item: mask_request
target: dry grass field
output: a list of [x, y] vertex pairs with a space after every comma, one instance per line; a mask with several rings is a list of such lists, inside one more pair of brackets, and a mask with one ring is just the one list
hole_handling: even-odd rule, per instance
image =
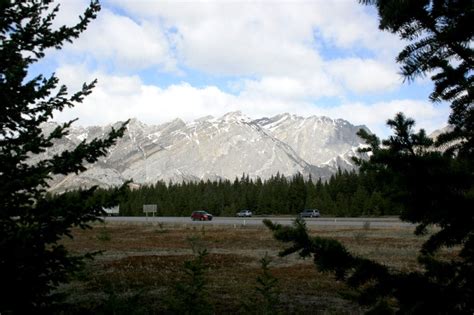
[[[88, 262], [84, 271], [77, 275], [71, 283], [61, 287], [60, 292], [68, 294], [67, 301], [71, 306], [68, 313], [141, 314], [157, 314], [170, 313], [169, 306], [177, 284], [185, 280], [184, 261], [195, 259], [197, 249], [206, 249], [208, 253], [205, 259], [207, 264], [206, 275], [209, 298], [215, 313], [220, 314], [250, 312], [242, 306], [256, 296], [257, 277], [262, 273], [260, 261], [265, 255], [271, 258], [270, 272], [278, 281], [276, 286], [279, 291], [276, 308], [282, 313], [305, 314], [358, 314], [364, 311], [355, 300], [356, 292], [343, 283], [335, 281], [332, 275], [318, 272], [310, 259], [303, 260], [296, 255], [283, 258], [277, 256], [284, 245], [274, 240], [269, 230], [264, 227], [251, 227], [247, 226], [233, 227], [223, 226], [128, 224], [109, 223], [96, 225], [90, 230], [74, 230], [74, 240], [65, 240], [66, 245], [74, 254], [95, 251], [103, 251], [95, 260]], [[353, 252], [376, 260], [396, 269], [409, 270], [417, 269], [416, 254], [423, 240], [413, 235], [413, 228], [372, 228], [366, 226], [362, 228], [319, 228], [310, 230], [311, 234], [338, 239]]]

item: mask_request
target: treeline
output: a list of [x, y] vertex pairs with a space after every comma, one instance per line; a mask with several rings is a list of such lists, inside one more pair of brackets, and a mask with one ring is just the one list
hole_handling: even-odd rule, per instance
[[[136, 189], [126, 191], [120, 202], [120, 214], [128, 216], [143, 216], [143, 204], [156, 204], [158, 208], [157, 214], [163, 216], [188, 216], [194, 210], [206, 210], [216, 216], [233, 216], [237, 212], [243, 209], [250, 209], [256, 215], [269, 214], [296, 214], [306, 208], [318, 208], [323, 216], [368, 216], [395, 215], [400, 213], [388, 201], [382, 188], [377, 186], [369, 175], [359, 174], [355, 172], [340, 171], [325, 182], [320, 181], [315, 182], [310, 179], [305, 180], [301, 173], [289, 178], [278, 174], [264, 181], [260, 179], [253, 180], [245, 175], [232, 181], [228, 180], [173, 183], [167, 183], [160, 181], [153, 185], [146, 185]], [[101, 189], [97, 191], [98, 198], [106, 196], [110, 191]]]

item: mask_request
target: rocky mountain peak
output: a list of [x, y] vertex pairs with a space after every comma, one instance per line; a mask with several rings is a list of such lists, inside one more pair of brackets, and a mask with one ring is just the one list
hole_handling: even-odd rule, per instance
[[251, 121], [251, 120], [248, 116], [244, 115], [241, 111], [233, 111], [235, 112], [230, 112], [226, 114], [219, 118], [221, 121], [230, 122], [234, 122], [247, 123]]
[[146, 130], [148, 126], [147, 125], [136, 118], [131, 118], [128, 123], [127, 128], [130, 130]]
[[[228, 113], [218, 118], [207, 116], [187, 123], [180, 119], [157, 125], [147, 125], [135, 118], [130, 121], [125, 135], [102, 161], [90, 166], [88, 171], [77, 176], [72, 174], [66, 178], [57, 178], [53, 184], [56, 190], [96, 184], [103, 186], [115, 185], [127, 179], [132, 179], [137, 183], [153, 183], [159, 180], [168, 181], [183, 181], [226, 179], [232, 180], [244, 173], [253, 178], [259, 177], [265, 179], [277, 173], [291, 176], [299, 172], [314, 179], [327, 178], [340, 167], [344, 169], [355, 168], [351, 163], [351, 157], [357, 154], [356, 150], [363, 142], [355, 134], [359, 128], [346, 121], [314, 116], [307, 118], [286, 113], [272, 117], [253, 120], [239, 111]], [[60, 148], [71, 148], [82, 138], [91, 139], [104, 133], [108, 127], [73, 127], [70, 134]]]

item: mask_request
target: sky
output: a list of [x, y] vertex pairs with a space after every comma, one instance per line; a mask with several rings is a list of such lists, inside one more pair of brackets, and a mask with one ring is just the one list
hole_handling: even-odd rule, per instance
[[[428, 76], [411, 82], [404, 81], [395, 58], [407, 43], [400, 41], [396, 35], [378, 30], [378, 17], [374, 8], [361, 5], [356, 0], [268, 1], [224, 0], [215, 1], [101, 0], [102, 10], [80, 38], [58, 50], [48, 50], [45, 58], [31, 68], [31, 75], [55, 73], [71, 92], [97, 77], [98, 83], [92, 94], [82, 103], [71, 109], [56, 113], [54, 119], [60, 122], [79, 117], [78, 126], [102, 125], [134, 117], [148, 124], [158, 124], [178, 118], [188, 121], [210, 115], [217, 117], [232, 111], [239, 111], [252, 118], [270, 117], [279, 114], [288, 113], [306, 117], [313, 115], [344, 119], [355, 125], [365, 125], [382, 137], [391, 133], [384, 123], [400, 111], [416, 120], [418, 128], [425, 128], [428, 132], [446, 126], [449, 113], [448, 104], [432, 104], [428, 98], [433, 86]], [[62, 0], [54, 25], [73, 25], [89, 2], [80, 0]]]

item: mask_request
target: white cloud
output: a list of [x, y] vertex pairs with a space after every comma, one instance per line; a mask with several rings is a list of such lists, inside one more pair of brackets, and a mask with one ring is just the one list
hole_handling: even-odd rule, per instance
[[320, 31], [322, 37], [336, 46], [344, 49], [359, 48], [363, 48], [372, 52], [377, 59], [382, 60], [389, 56], [393, 56], [394, 52], [400, 51], [403, 45], [397, 38], [397, 36], [386, 32], [382, 32], [378, 30], [378, 23], [377, 14], [372, 6], [366, 6], [362, 5], [356, 1], [342, 1], [334, 0], [332, 1], [316, 1], [313, 8], [319, 13], [316, 25]]
[[57, 28], [63, 25], [71, 26], [79, 22], [79, 15], [83, 16], [83, 14], [90, 2], [86, 0], [63, 0], [59, 2], [60, 8], [57, 14], [55, 19], [53, 21], [53, 26]]
[[[250, 117], [257, 118], [288, 112], [304, 116], [315, 115], [322, 115], [334, 118], [343, 118], [354, 124], [365, 124], [374, 132], [383, 136], [387, 135], [389, 131], [385, 125], [385, 121], [401, 111], [416, 120], [418, 128], [425, 128], [429, 131], [442, 127], [446, 124], [449, 108], [444, 105], [433, 105], [427, 101], [405, 100], [396, 100], [371, 104], [357, 103], [349, 103], [333, 107], [319, 107], [306, 100], [295, 97], [282, 97], [281, 93], [243, 93], [236, 96], [222, 91], [213, 85], [202, 88], [197, 88], [185, 83], [173, 85], [165, 89], [152, 85], [144, 84], [138, 76], [113, 76], [98, 72], [88, 73], [85, 66], [63, 66], [58, 72], [61, 82], [66, 84], [71, 88], [71, 92], [80, 87], [83, 82], [98, 78], [99, 82], [93, 93], [86, 98], [83, 104], [79, 104], [75, 108], [56, 115], [55, 119], [64, 120], [80, 117], [78, 124], [85, 125], [104, 124], [135, 117], [149, 124], [159, 124], [179, 117], [186, 120], [190, 120], [209, 115], [219, 116], [231, 111], [240, 110]], [[289, 94], [298, 94], [301, 87], [297, 82], [277, 82], [273, 87], [280, 85], [290, 90]]]
[[[61, 55], [71, 55], [69, 59], [77, 60], [79, 58], [93, 63], [101, 67], [112, 65], [115, 71], [132, 71], [144, 69], [151, 67], [157, 67], [166, 71], [176, 71], [176, 62], [165, 34], [153, 23], [146, 21], [138, 22], [129, 17], [116, 14], [104, 7], [99, 13], [97, 19], [93, 20], [85, 32], [71, 44], [67, 44]], [[55, 23], [59, 25], [65, 24], [70, 25], [78, 21], [77, 17], [88, 6], [80, 2], [68, 1], [61, 4], [61, 13]]]
[[215, 87], [195, 88], [186, 83], [171, 86], [165, 89], [152, 85], [144, 84], [138, 76], [125, 76], [109, 75], [97, 71], [89, 73], [83, 65], [71, 66], [62, 66], [57, 72], [62, 84], [66, 84], [72, 92], [80, 88], [83, 82], [89, 82], [97, 77], [98, 83], [92, 94], [85, 98], [84, 102], [71, 109], [55, 115], [55, 119], [62, 121], [80, 117], [79, 124], [84, 125], [100, 125], [135, 117], [147, 123], [154, 124], [161, 123], [179, 117], [185, 119], [194, 119], [201, 116], [217, 114], [238, 109], [232, 106], [234, 96], [222, 92]]
[[245, 80], [242, 85], [240, 95], [249, 98], [277, 98], [288, 101], [289, 100], [306, 100], [310, 98], [318, 98], [326, 96], [333, 96], [337, 95], [339, 91], [330, 78], [322, 72], [319, 76], [314, 76], [306, 78], [288, 77], [280, 77], [276, 76], [264, 77], [259, 80]]
[[427, 101], [422, 101], [406, 99], [402, 100], [393, 100], [385, 102], [380, 102], [371, 104], [355, 103], [349, 103], [330, 108], [317, 109], [316, 113], [320, 115], [325, 115], [334, 118], [343, 118], [354, 124], [366, 125], [376, 134], [384, 136], [391, 132], [386, 125], [386, 121], [394, 117], [397, 112], [402, 112], [408, 117], [415, 119], [416, 123], [416, 128], [423, 128], [429, 132], [447, 125], [447, 118], [449, 114], [449, 107], [445, 104], [434, 104]]
[[[219, 116], [230, 111], [240, 110], [250, 116], [256, 118], [288, 112], [305, 116], [324, 115], [334, 118], [343, 118], [355, 124], [364, 124], [378, 134], [385, 135], [389, 132], [384, 122], [400, 111], [414, 118], [420, 126], [430, 131], [445, 125], [450, 110], [444, 105], [438, 107], [428, 102], [401, 98], [377, 103], [351, 102], [348, 95], [355, 93], [361, 100], [366, 93], [381, 94], [398, 89], [402, 84], [394, 58], [403, 45], [394, 35], [377, 30], [378, 20], [373, 10], [354, 1], [206, 1], [196, 2], [184, 1], [112, 0], [105, 3], [98, 17], [81, 37], [55, 56], [60, 66], [56, 73], [73, 90], [95, 78], [99, 79], [98, 86], [85, 102], [72, 109], [55, 115], [60, 120], [80, 117], [79, 125], [103, 124], [134, 117], [151, 124], [165, 122], [178, 117], [189, 120], [208, 115]], [[87, 1], [62, 1], [58, 24], [73, 24], [87, 5]], [[211, 84], [198, 89], [186, 81], [193, 73], [220, 84], [233, 86], [232, 93], [226, 92]], [[152, 77], [141, 78], [136, 70], [146, 70], [163, 77], [165, 82], [175, 82], [166, 88], [154, 82]], [[343, 105], [328, 107], [316, 107], [323, 97], [346, 101]]]
[[[283, 77], [306, 83], [303, 89], [309, 92], [314, 89], [308, 86], [317, 78], [319, 83], [323, 82], [327, 89], [333, 91], [337, 90], [341, 96], [347, 91], [368, 92], [392, 89], [399, 84], [394, 58], [401, 45], [394, 35], [380, 32], [377, 27], [377, 18], [368, 8], [352, 1], [293, 1], [289, 2], [269, 1], [252, 2], [238, 1], [193, 2], [185, 1], [164, 2], [137, 1], [133, 2], [119, 0], [114, 1], [129, 13], [152, 24], [166, 34], [180, 64], [188, 68], [215, 75], [247, 76], [256, 77], [256, 81], [271, 77]], [[325, 45], [334, 50], [343, 50], [349, 53], [347, 59], [321, 51]], [[355, 58], [350, 52], [364, 49], [369, 56], [364, 59]], [[364, 78], [354, 79], [354, 74], [360, 74]]]
[[350, 90], [358, 93], [384, 91], [391, 90], [399, 86], [402, 82], [402, 77], [396, 73], [397, 69], [395, 68], [371, 59], [348, 58], [346, 59], [340, 59], [332, 61], [327, 64], [327, 70], [335, 79], [340, 81], [342, 85]]
[[214, 2], [199, 3], [180, 3], [171, 5], [157, 3], [155, 9], [147, 13], [163, 19], [165, 25], [176, 30], [173, 38], [177, 53], [184, 65], [203, 72], [221, 75], [254, 75], [258, 76], [269, 75], [286, 75], [304, 71], [314, 71], [321, 67], [321, 59], [318, 53], [310, 45], [312, 30], [310, 26], [293, 23], [295, 19], [290, 12], [283, 12], [283, 7], [278, 5], [232, 2], [218, 5]]

